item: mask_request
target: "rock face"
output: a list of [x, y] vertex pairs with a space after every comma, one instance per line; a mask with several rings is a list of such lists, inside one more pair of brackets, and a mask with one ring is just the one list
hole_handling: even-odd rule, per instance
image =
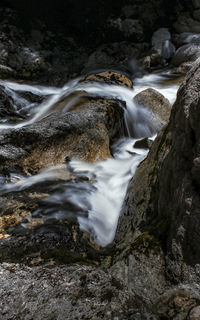
[[[198, 60], [178, 91], [178, 96], [174, 106], [170, 123], [165, 134], [161, 140], [152, 177], [155, 182], [155, 189], [152, 193], [147, 215], [147, 219], [152, 227], [154, 235], [160, 240], [169, 259], [169, 272], [174, 280], [181, 280], [189, 276], [184, 268], [184, 264], [197, 268], [200, 258], [200, 252], [198, 247], [200, 226], [199, 221], [200, 206], [198, 173], [199, 169], [198, 161], [199, 155], [199, 127], [198, 123], [200, 116], [199, 100], [198, 96], [199, 86], [200, 62]], [[196, 269], [196, 278], [199, 276]], [[182, 271], [180, 266], [182, 264]]]
[[142, 305], [139, 298], [125, 289], [124, 284], [117, 279], [108, 275], [107, 273], [101, 270], [87, 266], [74, 265], [70, 267], [62, 266], [55, 267], [53, 263], [51, 263], [45, 267], [27, 267], [23, 265], [17, 265], [4, 263], [0, 265], [1, 278], [0, 281], [1, 286], [0, 291], [1, 302], [0, 303], [0, 316], [2, 320], [14, 319], [15, 318], [22, 320], [30, 318], [35, 320], [46, 319], [91, 319], [112, 319], [127, 320], [138, 315], [142, 309]]
[[[198, 60], [179, 89], [177, 99], [173, 107], [169, 125], [158, 136], [153, 145], [147, 158], [140, 166], [129, 188], [127, 197], [124, 204], [123, 213], [116, 238], [117, 248], [122, 251], [121, 256], [125, 255], [128, 258], [130, 254], [137, 255], [138, 248], [135, 253], [133, 248], [142, 246], [152, 252], [164, 262], [162, 254], [164, 253], [165, 257], [165, 273], [164, 278], [174, 284], [182, 282], [193, 284], [199, 281], [199, 270], [200, 252], [198, 244], [199, 242], [200, 229], [199, 216], [200, 212], [199, 157], [199, 142], [200, 133], [199, 128], [200, 110], [199, 91], [200, 61]], [[130, 270], [135, 267], [135, 262], [131, 264], [126, 264], [119, 270]], [[154, 293], [158, 290], [160, 290], [155, 281], [150, 288], [154, 288]], [[156, 266], [150, 266], [148, 272], [153, 272], [159, 264], [157, 262]], [[116, 261], [116, 269], [118, 270], [120, 263], [119, 255]], [[161, 247], [163, 253], [159, 253], [158, 248]], [[136, 278], [132, 273], [133, 281]], [[143, 261], [140, 256], [139, 261]]]

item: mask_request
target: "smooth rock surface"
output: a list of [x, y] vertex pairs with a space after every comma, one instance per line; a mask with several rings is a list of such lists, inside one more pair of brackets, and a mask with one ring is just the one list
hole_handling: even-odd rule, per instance
[[160, 93], [154, 89], [150, 88], [141, 92], [134, 97], [134, 101], [139, 105], [144, 105], [144, 106], [152, 111], [152, 118], [158, 126], [160, 128], [165, 125], [168, 121], [170, 116], [171, 110], [171, 106], [168, 100]]

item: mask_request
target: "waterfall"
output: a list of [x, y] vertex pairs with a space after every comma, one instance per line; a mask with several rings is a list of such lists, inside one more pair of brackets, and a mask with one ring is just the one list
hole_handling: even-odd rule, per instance
[[[27, 119], [14, 124], [4, 123], [0, 123], [0, 130], [4, 130], [12, 128], [18, 128], [29, 125], [42, 119], [52, 111], [55, 105], [64, 99], [65, 103], [61, 108], [61, 112], [66, 112], [82, 98], [85, 94], [100, 97], [110, 97], [121, 100], [126, 102], [126, 108], [124, 111], [125, 122], [129, 136], [128, 138], [122, 137], [112, 148], [113, 158], [92, 164], [72, 159], [68, 164], [68, 168], [75, 176], [84, 178], [75, 183], [62, 181], [63, 172], [67, 169], [65, 165], [50, 168], [36, 175], [29, 177], [16, 176], [15, 183], [2, 184], [0, 188], [0, 193], [19, 192], [44, 181], [56, 181], [52, 194], [44, 199], [45, 206], [36, 210], [30, 219], [36, 219], [41, 217], [45, 220], [52, 219], [66, 219], [72, 216], [76, 216], [80, 225], [80, 228], [89, 234], [92, 239], [102, 246], [106, 246], [113, 241], [122, 205], [126, 192], [129, 181], [133, 177], [138, 166], [145, 158], [148, 153], [148, 149], [141, 149], [134, 146], [135, 142], [145, 137], [150, 137], [150, 139], [154, 139], [158, 129], [152, 121], [152, 114], [150, 110], [144, 107], [138, 107], [133, 100], [134, 96], [143, 90], [150, 87], [156, 89], [169, 99], [171, 103], [175, 100], [176, 92], [179, 85], [164, 85], [160, 83], [163, 78], [163, 74], [151, 74], [139, 79], [134, 79], [134, 88], [132, 89], [116, 85], [111, 85], [95, 82], [80, 82], [80, 78], [69, 82], [62, 88], [47, 87], [28, 85], [4, 81], [0, 81], [0, 85], [6, 90], [15, 102], [19, 113], [26, 109], [28, 110], [28, 114]], [[28, 92], [32, 94], [43, 98], [42, 103], [34, 104], [30, 104], [26, 99], [21, 97], [22, 92]], [[26, 222], [22, 225], [26, 228]]]

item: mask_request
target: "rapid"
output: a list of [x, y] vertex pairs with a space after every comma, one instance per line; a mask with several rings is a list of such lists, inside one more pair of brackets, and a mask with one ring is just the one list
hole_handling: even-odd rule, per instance
[[[0, 85], [12, 99], [14, 103], [13, 107], [22, 119], [16, 123], [11, 123], [6, 119], [0, 121], [0, 130], [20, 128], [41, 120], [54, 110], [56, 105], [60, 112], [67, 112], [81, 100], [84, 95], [99, 97], [111, 97], [125, 102], [124, 119], [128, 137], [122, 137], [111, 147], [113, 157], [97, 163], [89, 163], [71, 158], [67, 164], [50, 168], [30, 177], [12, 174], [13, 182], [0, 185], [0, 195], [12, 192], [19, 192], [39, 183], [47, 181], [54, 181], [54, 192], [44, 199], [45, 206], [37, 209], [28, 220], [41, 218], [45, 220], [54, 219], [67, 219], [75, 216], [78, 220], [81, 229], [90, 235], [91, 239], [103, 247], [111, 243], [114, 239], [120, 213], [129, 181], [134, 175], [138, 166], [147, 156], [148, 149], [135, 148], [135, 142], [145, 137], [154, 140], [159, 129], [150, 110], [144, 107], [138, 107], [133, 100], [134, 96], [143, 90], [149, 88], [154, 88], [164, 95], [172, 105], [175, 100], [178, 87], [178, 83], [168, 84], [169, 74], [160, 72], [159, 74], [150, 74], [134, 79], [133, 89], [116, 85], [110, 85], [97, 82], [80, 82], [81, 78], [74, 79], [61, 88], [30, 85], [1, 80]], [[70, 170], [78, 178], [76, 183], [62, 180], [65, 170]], [[32, 102], [21, 94], [27, 92], [39, 98]], [[58, 104], [65, 98], [65, 104]], [[27, 120], [22, 120], [25, 113]], [[26, 228], [26, 222], [21, 224]]]

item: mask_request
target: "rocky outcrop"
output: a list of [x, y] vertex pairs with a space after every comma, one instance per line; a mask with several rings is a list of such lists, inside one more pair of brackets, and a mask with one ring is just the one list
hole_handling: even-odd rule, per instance
[[[163, 129], [154, 142], [147, 158], [140, 166], [129, 186], [127, 198], [125, 200], [116, 238], [116, 246], [119, 253], [112, 268], [113, 272], [128, 280], [129, 283], [133, 283], [132, 288], [136, 285], [142, 286], [143, 280], [149, 274], [156, 275], [150, 285], [151, 289], [151, 297], [157, 297], [165, 292], [169, 284], [185, 283], [198, 292], [199, 272], [200, 253], [198, 244], [200, 231], [199, 216], [200, 211], [199, 182], [199, 139], [200, 135], [199, 128], [200, 110], [199, 91], [200, 61], [198, 60], [186, 77], [178, 92], [177, 99], [173, 107], [168, 127]], [[138, 277], [137, 270], [142, 270], [143, 277]], [[179, 318], [185, 319], [188, 310]], [[162, 276], [162, 280], [157, 283], [158, 276]], [[143, 292], [145, 299], [150, 297]], [[144, 261], [144, 254], [149, 261]], [[195, 303], [199, 304], [198, 298]]]

